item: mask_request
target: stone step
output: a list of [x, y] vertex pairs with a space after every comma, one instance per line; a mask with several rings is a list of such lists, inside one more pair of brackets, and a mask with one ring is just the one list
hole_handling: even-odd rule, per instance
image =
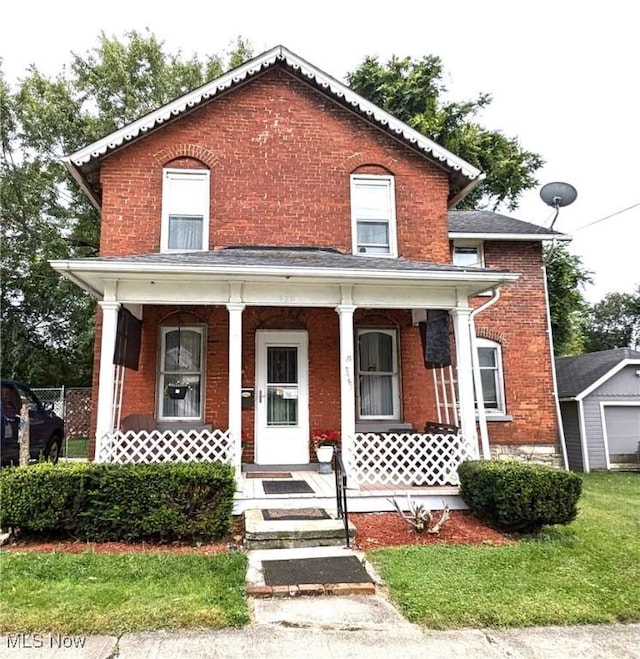
[[[244, 547], [249, 550], [264, 549], [277, 549], [332, 546], [346, 546], [346, 540], [344, 524], [342, 519], [337, 519], [329, 513], [330, 519], [287, 520], [273, 519], [265, 520], [261, 509], [252, 509], [244, 512]], [[351, 540], [356, 537], [356, 527], [349, 521], [349, 534]]]

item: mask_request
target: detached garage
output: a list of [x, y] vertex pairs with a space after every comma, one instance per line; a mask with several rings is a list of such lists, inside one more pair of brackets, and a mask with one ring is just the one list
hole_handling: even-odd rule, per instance
[[556, 366], [559, 398], [568, 465], [570, 469], [587, 472], [597, 469], [628, 468], [640, 469], [640, 352], [625, 348], [621, 348], [571, 357], [556, 358]]

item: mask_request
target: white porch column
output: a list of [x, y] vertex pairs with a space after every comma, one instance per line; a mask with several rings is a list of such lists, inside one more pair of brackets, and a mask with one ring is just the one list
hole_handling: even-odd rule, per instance
[[242, 483], [241, 469], [242, 439], [242, 400], [241, 396], [242, 376], [242, 313], [246, 305], [234, 302], [226, 305], [229, 313], [229, 377], [228, 381], [229, 391], [229, 430], [230, 438], [234, 445], [234, 465], [239, 489]]
[[451, 311], [455, 336], [459, 407], [460, 405], [460, 422], [462, 435], [468, 443], [472, 457], [478, 458], [478, 447], [474, 396], [473, 379], [472, 345], [470, 331], [470, 325], [472, 309], [467, 307], [457, 307]]
[[354, 334], [353, 317], [356, 306], [350, 304], [342, 304], [335, 308], [339, 316], [340, 344], [340, 375], [341, 397], [341, 423], [342, 455], [348, 476], [350, 475], [350, 461], [351, 449], [355, 432], [355, 386], [354, 363]]
[[118, 314], [120, 303], [113, 301], [103, 301], [99, 302], [102, 311], [102, 327], [97, 412], [95, 458], [98, 462], [103, 436], [113, 430], [113, 416], [115, 373], [114, 356], [117, 330]]

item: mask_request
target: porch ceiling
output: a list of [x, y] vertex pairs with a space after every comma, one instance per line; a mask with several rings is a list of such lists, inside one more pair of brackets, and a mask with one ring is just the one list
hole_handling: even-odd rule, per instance
[[271, 248], [229, 248], [203, 252], [135, 255], [131, 256], [51, 261], [52, 267], [99, 299], [109, 299], [138, 304], [163, 303], [187, 303], [224, 304], [232, 302], [261, 305], [296, 306], [333, 306], [344, 301], [344, 286], [350, 287], [350, 303], [360, 306], [394, 307], [399, 308], [454, 307], [461, 299], [513, 282], [520, 276], [516, 273], [482, 268], [467, 268], [445, 264], [343, 254], [331, 249]]

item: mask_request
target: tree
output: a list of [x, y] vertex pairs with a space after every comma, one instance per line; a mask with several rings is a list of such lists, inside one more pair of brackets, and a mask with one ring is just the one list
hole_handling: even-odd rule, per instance
[[559, 356], [582, 354], [584, 345], [584, 331], [585, 321], [588, 305], [581, 291], [585, 284], [592, 282], [591, 273], [585, 269], [579, 256], [572, 255], [563, 244], [545, 248], [546, 273], [554, 350], [555, 354]]
[[640, 283], [633, 294], [613, 292], [607, 295], [599, 302], [592, 306], [588, 312], [585, 333], [585, 351], [590, 352], [625, 347], [640, 350]]
[[535, 172], [545, 163], [539, 154], [523, 150], [516, 138], [508, 137], [499, 131], [484, 129], [476, 120], [477, 115], [492, 102], [491, 95], [484, 93], [474, 100], [459, 102], [443, 100], [447, 90], [443, 82], [444, 73], [440, 57], [428, 55], [419, 60], [392, 57], [385, 67], [375, 57], [367, 57], [358, 68], [347, 76], [349, 86], [372, 102], [486, 173], [486, 179], [459, 204], [459, 208], [497, 207], [503, 204], [510, 210], [516, 210], [520, 193], [536, 186]]
[[[35, 385], [89, 385], [91, 380], [95, 301], [51, 269], [47, 260], [80, 257], [95, 254], [99, 240], [99, 216], [60, 162], [61, 158], [223, 72], [226, 60], [221, 55], [185, 59], [180, 52], [171, 55], [151, 33], [130, 32], [121, 40], [100, 34], [98, 46], [82, 56], [73, 53], [70, 66], [57, 76], [49, 79], [32, 67], [13, 90], [5, 79], [0, 63], [0, 212], [2, 239], [0, 255], [2, 332], [1, 345], [3, 376], [23, 380]], [[234, 67], [251, 56], [251, 47], [239, 37], [225, 58]]]

